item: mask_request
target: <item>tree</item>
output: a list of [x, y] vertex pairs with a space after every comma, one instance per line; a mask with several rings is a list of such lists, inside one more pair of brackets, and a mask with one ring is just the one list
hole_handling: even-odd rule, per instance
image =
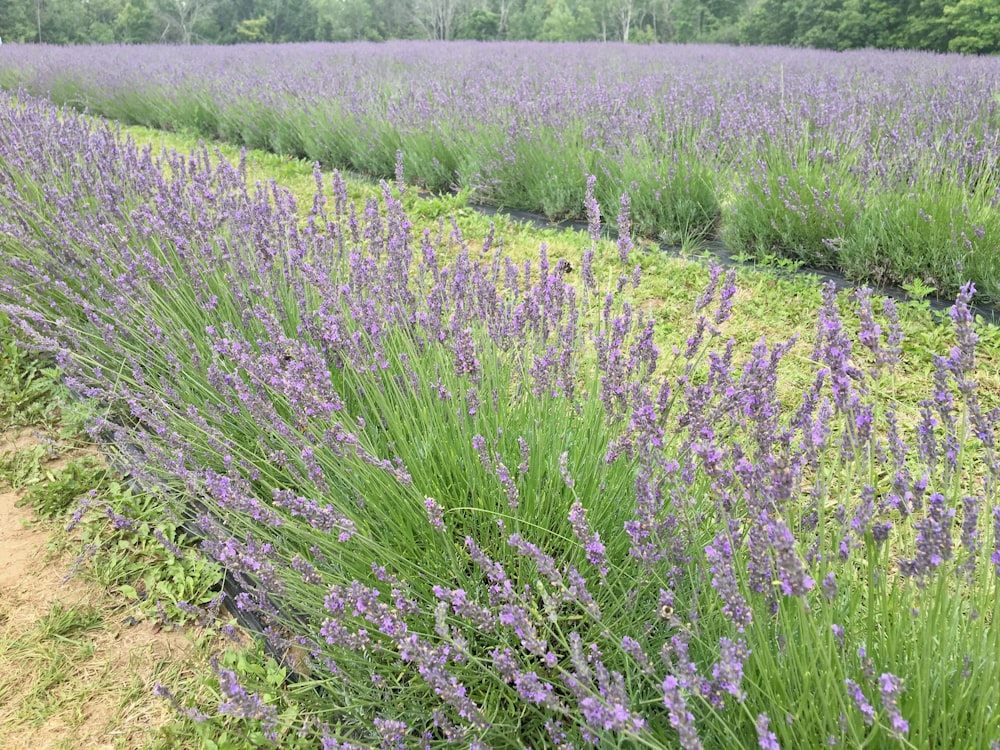
[[839, 31], [840, 17], [843, 11], [844, 0], [806, 0], [799, 6], [796, 18], [796, 35], [792, 43], [796, 45], [829, 49], [836, 49], [841, 48]]
[[157, 12], [164, 26], [160, 39], [176, 41], [186, 45], [191, 43], [195, 36], [197, 26], [208, 18], [212, 5], [212, 0], [158, 0]]
[[732, 0], [676, 0], [671, 6], [671, 22], [674, 38], [679, 41], [693, 41], [711, 38], [716, 31], [724, 26], [735, 27], [742, 9], [742, 0], [738, 0], [739, 6]]
[[950, 34], [944, 12], [947, 0], [912, 0], [911, 6], [905, 14], [905, 19], [894, 41], [894, 47], [924, 49], [940, 52], [947, 52]]
[[509, 18], [508, 39], [541, 39], [542, 29], [546, 15], [544, 4], [537, 2], [525, 2], [521, 0], [520, 5], [511, 9]]
[[313, 0], [317, 18], [317, 38], [328, 41], [344, 41], [361, 39], [380, 40], [373, 14], [373, 3], [363, 0]]
[[945, 6], [944, 16], [951, 38], [948, 44], [948, 49], [953, 52], [976, 54], [987, 54], [1000, 52], [1000, 0], [959, 0], [956, 4]]
[[886, 48], [895, 46], [905, 20], [904, 9], [897, 0], [846, 0], [838, 27], [839, 45], [840, 49], [869, 47]]
[[449, 40], [453, 38], [456, 19], [464, 5], [464, 0], [414, 0], [413, 17], [428, 38], [436, 40]]
[[0, 38], [9, 42], [22, 42], [31, 39], [33, 28], [28, 16], [26, 4], [18, 0], [0, 0]]
[[497, 16], [498, 22], [497, 34], [499, 38], [503, 39], [507, 38], [509, 31], [509, 20], [511, 11], [515, 4], [515, 0], [490, 0], [489, 5], [489, 10]]
[[316, 37], [318, 22], [316, 9], [310, 0], [270, 0], [266, 5], [266, 13], [270, 22], [267, 27], [268, 39], [273, 42], [302, 41], [313, 41]]
[[577, 0], [576, 14], [587, 17], [588, 25], [592, 21], [594, 29], [593, 34], [604, 40], [615, 39], [626, 42], [630, 40], [634, 29], [641, 28], [646, 21], [650, 6], [654, 4], [670, 4], [674, 0]]
[[152, 40], [153, 30], [155, 23], [155, 19], [152, 11], [145, 0], [127, 0], [114, 22], [115, 40], [127, 44], [148, 42]]
[[798, 11], [796, 0], [762, 0], [750, 8], [743, 16], [740, 23], [740, 40], [746, 44], [763, 45], [791, 45], [796, 36]]
[[482, 40], [480, 41], [498, 39], [500, 26], [500, 16], [495, 12], [482, 8], [472, 8], [459, 22], [455, 38]]
[[236, 32], [241, 41], [250, 42], [262, 42], [267, 40], [268, 36], [268, 27], [271, 20], [265, 15], [256, 18], [240, 21], [237, 25]]

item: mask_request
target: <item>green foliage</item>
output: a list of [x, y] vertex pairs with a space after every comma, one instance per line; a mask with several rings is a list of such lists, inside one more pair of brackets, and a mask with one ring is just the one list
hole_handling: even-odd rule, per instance
[[903, 48], [983, 54], [1000, 52], [1000, 4], [995, 0], [859, 0], [762, 0], [746, 7], [740, 17], [740, 40], [750, 44], [777, 44], [837, 49], [876, 48]]
[[257, 18], [244, 20], [239, 22], [236, 28], [236, 32], [238, 36], [242, 41], [251, 42], [258, 42], [265, 41], [268, 36], [268, 31], [269, 19], [265, 14]]
[[584, 3], [575, 3], [571, 6], [566, 0], [554, 0], [542, 25], [540, 40], [547, 41], [582, 41], [595, 38], [597, 32], [596, 23], [592, 13]]
[[8, 487], [12, 490], [17, 491], [36, 484], [44, 479], [45, 475], [42, 466], [47, 456], [47, 450], [42, 445], [34, 445], [27, 448], [4, 452], [0, 457], [0, 486]]
[[797, 32], [796, 17], [791, 0], [762, 0], [751, 5], [749, 11], [742, 16], [739, 23], [740, 33], [740, 41], [747, 44], [774, 45], [792, 43]]
[[52, 606], [49, 612], [40, 619], [37, 624], [38, 636], [42, 639], [64, 639], [95, 628], [100, 626], [102, 619], [101, 613], [92, 607], [84, 605], [65, 607], [57, 601]]
[[99, 492], [109, 486], [111, 482], [110, 472], [96, 459], [88, 456], [71, 461], [67, 466], [44, 482], [34, 485], [21, 500], [20, 504], [29, 505], [42, 518], [51, 518], [66, 514], [74, 505], [75, 501], [90, 492]]
[[929, 50], [939, 52], [947, 52], [951, 33], [944, 12], [948, 0], [914, 0], [912, 10], [907, 16], [892, 45], [897, 47]]
[[[42, 365], [37, 359], [33, 358], [12, 339], [5, 336], [0, 339], [0, 431], [16, 426], [38, 425], [46, 421], [51, 408], [50, 399], [57, 375], [57, 370]], [[6, 321], [0, 316], [0, 327], [7, 326]]]
[[842, 49], [855, 48], [889, 48], [897, 45], [903, 25], [907, 18], [905, 10], [897, 0], [846, 0], [839, 19], [838, 30], [838, 47]]
[[483, 8], [473, 7], [461, 21], [455, 38], [462, 39], [471, 39], [483, 41], [497, 39], [499, 34], [501, 18], [499, 14]]
[[722, 29], [731, 28], [737, 23], [740, 17], [751, 5], [732, 0], [715, 0], [707, 2], [703, 0], [678, 0], [672, 5], [669, 17], [674, 30], [674, 40], [682, 42], [705, 41], [714, 40]]
[[447, 18], [450, 38], [483, 40], [516, 39], [563, 41], [626, 39], [636, 43], [675, 42], [708, 42], [793, 45], [846, 49], [869, 47], [895, 47], [983, 54], [1000, 52], [1000, 13], [997, 0], [707, 0], [551, 0], [533, 3], [522, 0], [486, 0], [482, 3], [453, 3], [447, 0], [401, 3], [390, 0], [287, 0], [278, 4], [267, 0], [92, 0], [81, 5], [72, 0], [0, 0], [0, 37], [7, 42], [84, 43], [152, 43], [168, 40], [183, 43], [382, 40], [434, 36], [433, 28]]
[[117, 481], [106, 480], [99, 491], [89, 496], [85, 512], [79, 520], [80, 542], [88, 574], [102, 587], [116, 592], [140, 611], [153, 618], [164, 618], [178, 625], [208, 616], [209, 610], [217, 611], [222, 572], [218, 565], [208, 561], [197, 552], [191, 539], [172, 521], [163, 516], [161, 500], [154, 495], [133, 493], [130, 488]]
[[[781, 598], [776, 608], [759, 596], [747, 637], [750, 654], [745, 681], [754, 692], [734, 718], [718, 713], [695, 694], [690, 699], [709, 747], [748, 747], [754, 743], [752, 721], [760, 710], [771, 710], [782, 747], [819, 747], [831, 737], [847, 746], [893, 747], [887, 716], [881, 709], [870, 727], [844, 692], [844, 678], [860, 679], [869, 667], [854, 647], [864, 644], [875, 665], [907, 674], [905, 715], [912, 721], [915, 746], [949, 735], [959, 746], [978, 747], [994, 728], [997, 687], [991, 666], [998, 646], [997, 630], [982, 627], [998, 617], [995, 576], [980, 572], [975, 580], [963, 579], [949, 562], [930, 591], [882, 574], [891, 570], [888, 546], [878, 547], [868, 532], [848, 565], [838, 569], [838, 593], [826, 597], [817, 588], [808, 599]], [[412, 468], [416, 485], [450, 504], [445, 521], [498, 544], [492, 521], [514, 516], [499, 499], [495, 479], [469, 447], [469, 436], [475, 429], [490, 437], [491, 448], [512, 466], [517, 460], [516, 434], [525, 434], [532, 443], [532, 465], [521, 484], [524, 507], [516, 521], [560, 559], [580, 555], [565, 527], [565, 506], [574, 498], [620, 498], [629, 495], [633, 472], [605, 466], [607, 446], [601, 417], [583, 400], [571, 408], [512, 397], [507, 388], [518, 380], [516, 361], [484, 346], [482, 392], [495, 391], [502, 404], [502, 417], [486, 409], [472, 417], [429, 399], [406, 398], [392, 374], [335, 373], [337, 390], [346, 395], [345, 413], [369, 417], [361, 438], [380, 455], [398, 455]], [[169, 604], [170, 616], [184, 617], [181, 602], [203, 606], [212, 600], [218, 571], [188, 559], [185, 535], [162, 517], [163, 499], [110, 485], [92, 505], [93, 514], [84, 521], [84, 543], [96, 550], [92, 563], [110, 585], [147, 609], [157, 600]], [[249, 654], [226, 653], [218, 663], [215, 677], [206, 679], [203, 706], [230, 702], [223, 685], [228, 670], [277, 715], [276, 747], [311, 747], [313, 739], [297, 736], [305, 705], [317, 706], [339, 731], [341, 721], [350, 731], [359, 713], [418, 718], [427, 694], [408, 676], [359, 700], [360, 688], [348, 693], [340, 679], [328, 681], [320, 694], [313, 680], [287, 685], [288, 672], [258, 647]], [[450, 574], [473, 591], [478, 582], [452, 543], [424, 536], [418, 495], [377, 483], [362, 465], [342, 470], [345, 488], [358, 480], [376, 519], [365, 530], [377, 559], [412, 571], [412, 586]], [[206, 749], [268, 746], [267, 729], [257, 716], [214, 715], [185, 727]], [[813, 481], [818, 509], [850, 508], [860, 481], [885, 481], [876, 466], [844, 467], [834, 452]], [[461, 401], [466, 382], [450, 374], [451, 364], [402, 335], [387, 338], [386, 356], [395, 363], [405, 355], [426, 382], [434, 376]], [[711, 540], [718, 511], [706, 481], [683, 498], [694, 522], [688, 575], [695, 577], [709, 568], [702, 551]], [[770, 291], [754, 300], [753, 323], [733, 335], [759, 336], [779, 308], [800, 319], [809, 308], [801, 282], [792, 289], [773, 280], [760, 286]], [[649, 603], [631, 604], [633, 580], [598, 589], [606, 619], [591, 628], [619, 635], [647, 614]], [[700, 634], [691, 644], [694, 659], [708, 665], [714, 638], [735, 636], [708, 587], [709, 600], [701, 604]], [[699, 268], [664, 272], [660, 256], [643, 256], [644, 267], [664, 289], [677, 290], [705, 281]], [[327, 545], [337, 575], [360, 577], [365, 572], [352, 549], [316, 535], [303, 541]], [[413, 216], [432, 221], [452, 207], [462, 210], [462, 196], [433, 198], [424, 209], [412, 190], [405, 199]], [[619, 528], [630, 511], [624, 503], [594, 502], [591, 519], [599, 528]], [[64, 638], [84, 631], [87, 612], [53, 613], [47, 627]], [[510, 703], [502, 702], [499, 680], [472, 696], [494, 712], [498, 723], [509, 720]], [[547, 628], [554, 650], [564, 646], [568, 630], [587, 627], [578, 613]], [[665, 618], [647, 618], [657, 647], [679, 630]], [[949, 334], [922, 320], [925, 344], [933, 340], [933, 351], [948, 351]], [[356, 666], [354, 679], [366, 686], [381, 655], [371, 652]], [[566, 488], [554, 457], [565, 447], [576, 487]], [[191, 316], [192, 307], [179, 297], [155, 312]], [[474, 658], [456, 671], [463, 681], [492, 665]], [[836, 559], [835, 538], [828, 538], [815, 560], [830, 567]], [[890, 383], [879, 381], [880, 405], [898, 401]], [[819, 174], [803, 170], [799, 190], [820, 185]], [[112, 531], [106, 518], [133, 518], [137, 525]], [[281, 475], [258, 455], [259, 467], [268, 480]], [[179, 559], [167, 550], [157, 532], [172, 545], [186, 547]], [[804, 357], [793, 365], [806, 378], [813, 368]], [[988, 570], [989, 541], [983, 539], [980, 568]], [[618, 645], [609, 637], [601, 643], [606, 654], [617, 654]], [[743, 564], [737, 567], [741, 590], [750, 591]], [[847, 630], [847, 648], [834, 637], [833, 626]], [[236, 433], [250, 446], [256, 436], [251, 428]], [[677, 738], [654, 737], [649, 746], [666, 746]], [[538, 576], [526, 565], [517, 573], [524, 581]], [[651, 691], [642, 698], [662, 708], [662, 698]], [[643, 678], [635, 669], [627, 675], [630, 689]], [[874, 704], [876, 684], [868, 682], [865, 689]], [[783, 707], [791, 721], [784, 722], [773, 706]], [[339, 469], [328, 463], [324, 468], [332, 478]], [[970, 677], [959, 672], [966, 656]], [[238, 321], [238, 310], [219, 311]], [[589, 391], [598, 386], [582, 376]], [[510, 734], [511, 748], [522, 739]], [[835, 534], [839, 526], [825, 518]]]
[[944, 17], [951, 37], [948, 44], [949, 51], [976, 54], [991, 54], [1000, 52], [1000, 0], [959, 0], [955, 4], [944, 7]]
[[[203, 750], [242, 750], [261, 747], [278, 747], [293, 750], [315, 750], [317, 742], [309, 733], [296, 730], [302, 722], [301, 709], [289, 682], [287, 669], [276, 662], [257, 641], [245, 650], [227, 649], [213, 659], [213, 672], [200, 675], [190, 693], [197, 695], [197, 700], [170, 697], [180, 711], [177, 723], [163, 730], [164, 750], [177, 746], [194, 737]], [[229, 715], [218, 711], [217, 707], [229, 700], [224, 682], [232, 675], [250, 692], [259, 697], [264, 710], [273, 710], [278, 729], [263, 725], [260, 716]]]

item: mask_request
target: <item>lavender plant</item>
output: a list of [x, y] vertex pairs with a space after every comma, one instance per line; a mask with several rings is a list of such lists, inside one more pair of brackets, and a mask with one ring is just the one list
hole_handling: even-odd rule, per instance
[[[898, 417], [892, 386], [903, 334], [892, 302], [877, 313], [867, 292], [854, 300], [860, 335], [852, 341], [833, 289], [824, 292], [806, 392], [782, 399], [780, 367], [795, 343], [760, 340], [742, 360], [727, 332], [736, 279], [716, 268], [693, 311], [690, 337], [667, 356], [652, 321], [628, 303], [630, 243], [620, 242], [621, 281], [605, 291], [588, 270], [600, 231], [594, 179], [583, 183], [593, 238], [576, 277], [541, 248], [536, 263], [514, 264], [491, 235], [474, 251], [453, 225], [415, 236], [402, 204], [402, 181], [363, 206], [350, 205], [342, 179], [316, 173], [317, 195], [306, 220], [277, 184], [248, 187], [242, 167], [198, 153], [152, 155], [64, 110], [26, 97], [0, 104], [0, 199], [4, 249], [0, 312], [14, 322], [24, 347], [55, 356], [71, 388], [96, 404], [90, 432], [162, 505], [162, 513], [243, 587], [233, 605], [260, 618], [267, 641], [295, 664], [297, 712], [278, 712], [266, 699], [273, 686], [251, 684], [220, 662], [221, 712], [244, 720], [275, 744], [295, 732], [323, 747], [650, 747], [983, 746], [1000, 740], [994, 663], [1000, 568], [995, 440], [1000, 411], [986, 409], [976, 381], [977, 327], [968, 310], [975, 289], [964, 287], [952, 311], [955, 347], [936, 360], [936, 377], [915, 425]], [[628, 224], [630, 201], [619, 199], [619, 224]]]
[[6, 44], [0, 52], [0, 85], [13, 93], [19, 87], [112, 119], [217, 138], [391, 179], [399, 149], [405, 153], [410, 179], [436, 191], [463, 189], [478, 201], [548, 213], [553, 218], [582, 217], [587, 174], [598, 175], [597, 198], [606, 217], [615, 217], [623, 191], [632, 197], [632, 227], [637, 234], [676, 243], [718, 234], [737, 251], [764, 256], [782, 255], [818, 266], [839, 268], [858, 280], [903, 284], [918, 280], [951, 297], [969, 280], [981, 296], [995, 298], [1000, 290], [997, 158], [998, 99], [996, 58], [869, 50], [845, 52], [689, 45], [661, 45], [394, 42], [227, 47], [51, 47]]

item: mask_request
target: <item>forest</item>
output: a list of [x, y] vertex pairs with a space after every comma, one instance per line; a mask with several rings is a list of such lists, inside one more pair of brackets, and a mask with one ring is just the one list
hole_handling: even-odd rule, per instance
[[975, 54], [1000, 53], [1000, 0], [543, 0], [268, 0], [0, 0], [0, 37], [3, 41], [54, 44], [141, 44], [146, 43], [225, 44], [268, 42], [413, 39], [456, 40], [620, 41], [637, 43], [704, 42], [800, 46], [840, 50], [863, 48], [899, 48]]

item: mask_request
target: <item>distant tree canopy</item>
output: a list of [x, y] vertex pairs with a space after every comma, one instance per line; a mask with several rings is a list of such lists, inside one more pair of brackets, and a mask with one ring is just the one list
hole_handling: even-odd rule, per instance
[[88, 43], [223, 43], [408, 39], [529, 39], [559, 41], [610, 40], [634, 42], [719, 42], [805, 46], [839, 49], [872, 47], [921, 49], [982, 54], [1000, 53], [1000, 0], [0, 0], [0, 36], [6, 41], [63, 44]]

